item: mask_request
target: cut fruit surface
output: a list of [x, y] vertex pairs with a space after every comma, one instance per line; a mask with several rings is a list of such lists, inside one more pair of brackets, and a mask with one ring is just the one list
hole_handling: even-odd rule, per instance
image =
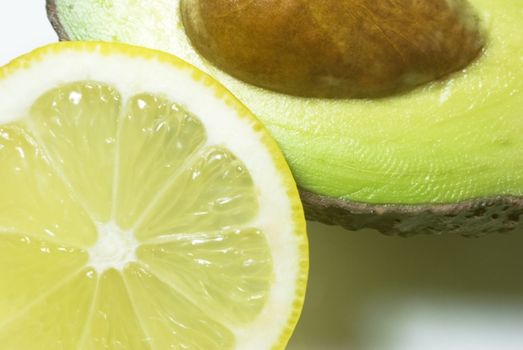
[[[281, 146], [301, 189], [309, 217], [331, 223], [339, 223], [351, 228], [375, 227], [388, 233], [404, 233], [453, 231], [473, 234], [512, 229], [519, 225], [517, 218], [523, 214], [523, 152], [523, 140], [520, 136], [523, 129], [523, 64], [523, 38], [518, 31], [521, 20], [521, 3], [513, 0], [467, 0], [467, 4], [473, 11], [486, 40], [483, 52], [472, 64], [452, 75], [404, 93], [373, 99], [350, 99], [302, 98], [261, 88], [237, 79], [221, 70], [200, 55], [191, 43], [183, 19], [183, 7], [191, 9], [195, 17], [188, 22], [200, 20], [198, 1], [170, 0], [156, 0], [143, 3], [126, 0], [96, 1], [48, 0], [49, 16], [62, 39], [122, 41], [169, 51], [204, 69], [223, 83], [261, 119]], [[216, 14], [211, 9], [206, 15], [216, 20], [218, 26], [228, 14], [226, 10], [249, 13], [264, 9], [264, 2], [236, 1], [217, 1], [211, 3], [230, 4]], [[402, 29], [413, 20], [406, 15], [405, 21], [398, 20], [398, 29], [393, 23], [371, 26], [377, 31], [403, 42]], [[301, 1], [285, 1], [287, 7], [309, 9]], [[375, 63], [370, 60], [361, 64], [371, 70]], [[376, 6], [364, 7], [365, 1], [347, 2], [360, 4], [367, 11]], [[245, 55], [266, 62], [249, 50]], [[251, 40], [247, 33], [239, 32], [240, 39]], [[297, 38], [313, 36], [305, 30]], [[202, 36], [210, 34], [198, 26]], [[235, 48], [241, 57], [242, 48]], [[314, 53], [322, 54], [323, 47]], [[452, 1], [458, 5], [466, 2]], [[264, 27], [253, 24], [251, 28]], [[415, 47], [417, 43], [406, 40]], [[370, 13], [364, 17], [375, 17]]]
[[304, 297], [308, 265], [304, 217], [295, 183], [276, 144], [250, 112], [213, 79], [172, 55], [126, 45], [95, 43], [62, 43], [39, 49], [0, 69], [0, 343], [3, 349], [207, 349], [265, 349], [284, 348], [299, 317]]

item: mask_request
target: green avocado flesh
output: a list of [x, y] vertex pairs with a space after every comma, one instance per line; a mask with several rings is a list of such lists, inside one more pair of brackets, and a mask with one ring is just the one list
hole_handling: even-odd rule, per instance
[[243, 83], [220, 71], [201, 58], [192, 47], [184, 31], [179, 12], [179, 0], [156, 0], [144, 1], [122, 0], [55, 0], [58, 18], [68, 38], [72, 40], [97, 40], [120, 41], [168, 51], [188, 61], [214, 76], [227, 87], [261, 119], [282, 147], [300, 187], [314, 193], [346, 200], [376, 204], [453, 203], [475, 198], [523, 194], [523, 36], [520, 29], [523, 10], [520, 0], [469, 0], [482, 20], [488, 42], [481, 57], [464, 70], [442, 81], [423, 86], [404, 94], [378, 99], [317, 99], [294, 97], [262, 89]]

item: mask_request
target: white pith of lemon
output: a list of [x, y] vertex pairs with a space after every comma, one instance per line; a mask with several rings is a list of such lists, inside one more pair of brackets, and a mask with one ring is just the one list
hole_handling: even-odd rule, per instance
[[295, 184], [276, 144], [247, 109], [213, 79], [169, 54], [125, 45], [96, 43], [61, 43], [42, 48], [0, 69], [0, 342], [4, 349], [263, 349], [284, 348], [297, 321], [303, 303], [308, 264], [304, 217]]

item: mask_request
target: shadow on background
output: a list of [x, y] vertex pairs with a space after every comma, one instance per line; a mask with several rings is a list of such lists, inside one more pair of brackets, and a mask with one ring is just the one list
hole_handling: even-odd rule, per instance
[[[495, 328], [494, 320], [499, 320], [499, 326], [505, 321], [519, 327], [511, 343], [515, 349], [523, 349], [523, 253], [523, 232], [496, 235], [475, 239], [452, 236], [421, 236], [406, 238], [384, 236], [374, 231], [353, 232], [316, 223], [309, 223], [310, 255], [310, 273], [308, 294], [302, 318], [287, 350], [332, 350], [336, 349], [369, 350], [416, 349], [402, 343], [409, 342], [417, 344], [418, 350], [437, 349], [445, 350], [458, 349], [458, 344], [452, 344], [452, 339], [448, 338], [438, 346], [434, 346], [434, 339], [413, 340], [409, 332], [418, 327], [414, 334], [422, 334], [425, 326], [427, 334], [436, 337], [436, 327], [443, 337], [450, 334], [445, 327], [452, 328], [462, 342], [469, 342], [469, 347], [459, 349], [490, 349], [483, 341], [483, 347], [472, 346], [472, 336], [483, 329], [473, 322], [484, 322], [483, 326]], [[491, 350], [509, 350], [510, 346], [503, 348], [499, 346]], [[504, 334], [497, 335], [506, 338]]]

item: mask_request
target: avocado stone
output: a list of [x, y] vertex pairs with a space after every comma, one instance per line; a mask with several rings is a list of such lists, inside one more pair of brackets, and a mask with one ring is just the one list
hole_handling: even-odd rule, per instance
[[442, 80], [424, 85], [405, 93], [374, 99], [334, 99], [298, 97], [272, 91], [244, 83], [223, 72], [201, 57], [192, 46], [182, 23], [179, 0], [153, 0], [145, 2], [126, 0], [98, 1], [48, 0], [47, 5], [49, 17], [62, 40], [94, 40], [119, 41], [168, 51], [188, 61], [217, 78], [253, 111], [264, 123], [279, 143], [287, 158], [302, 192], [302, 197], [308, 218], [353, 229], [368, 227], [390, 234], [436, 233], [449, 232], [472, 235], [511, 230], [519, 226], [519, 218], [523, 211], [523, 40], [519, 30], [521, 4], [515, 0], [469, 0], [480, 17], [486, 32], [486, 46], [481, 56], [462, 71]]

